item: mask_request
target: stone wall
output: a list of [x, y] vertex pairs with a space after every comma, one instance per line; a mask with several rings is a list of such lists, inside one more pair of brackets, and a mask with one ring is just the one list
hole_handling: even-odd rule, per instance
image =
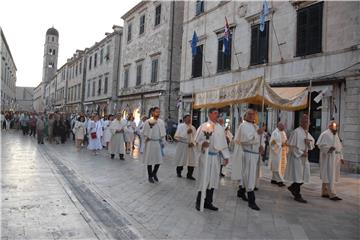
[[355, 172], [360, 173], [360, 76], [355, 77], [351, 77], [346, 79], [346, 94], [345, 99], [344, 122], [342, 126], [344, 129], [343, 133], [344, 157], [346, 163], [343, 167], [347, 170]]

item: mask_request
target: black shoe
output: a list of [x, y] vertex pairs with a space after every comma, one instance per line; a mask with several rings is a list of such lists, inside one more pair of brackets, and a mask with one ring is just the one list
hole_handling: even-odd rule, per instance
[[113, 154], [111, 154], [111, 159], [114, 159], [115, 155]]
[[339, 197], [335, 196], [336, 197], [328, 198], [333, 201], [338, 201], [343, 200]]
[[199, 211], [200, 211], [201, 196], [201, 192], [199, 191], [197, 195], [195, 208]]
[[286, 186], [283, 182], [279, 182], [276, 184], [280, 187], [282, 187]]
[[154, 183], [154, 181], [152, 177], [149, 177], [148, 179], [150, 183]]
[[193, 180], [197, 180], [192, 176], [187, 176], [187, 179]]
[[292, 194], [295, 198], [296, 194], [296, 193], [294, 188], [292, 184], [291, 186], [288, 187], [288, 189]]
[[237, 192], [237, 196], [243, 200], [244, 201], [248, 201], [248, 197], [247, 199], [245, 192], [246, 192], [245, 188], [242, 188], [240, 185], [239, 187], [239, 190]]
[[158, 182], [159, 182], [157, 175], [156, 174], [152, 176], [155, 181]]
[[124, 155], [123, 154], [119, 154], [120, 160], [125, 160], [124, 157]]
[[209, 204], [205, 203], [204, 206], [205, 209], [208, 209], [214, 211], [218, 211], [218, 208], [211, 204]]
[[251, 209], [259, 211], [260, 209], [257, 205], [255, 201], [255, 195], [254, 191], [249, 192], [247, 193], [248, 197], [248, 205], [250, 209], [251, 207]]
[[303, 196], [298, 196], [293, 199], [296, 201], [302, 203], [307, 203], [307, 201], [306, 200], [301, 197]]
[[222, 173], [220, 173], [220, 177], [224, 177], [226, 176]]
[[178, 179], [179, 178], [182, 178], [182, 175], [181, 174], [177, 174]]
[[274, 180], [271, 180], [271, 184], [278, 184], [280, 183]]
[[325, 194], [323, 195], [321, 195], [321, 197], [326, 198], [330, 198], [330, 196]]

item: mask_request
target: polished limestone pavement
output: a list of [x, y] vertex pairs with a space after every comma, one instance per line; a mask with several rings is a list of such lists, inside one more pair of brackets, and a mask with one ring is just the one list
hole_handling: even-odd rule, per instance
[[65, 144], [53, 145], [48, 144], [38, 145], [35, 139], [14, 132], [2, 133], [2, 239], [135, 239], [139, 238], [150, 239], [360, 239], [360, 181], [358, 175], [346, 174], [337, 185], [338, 195], [345, 200], [334, 202], [320, 197], [320, 182], [317, 165], [313, 163], [311, 183], [303, 186], [303, 196], [309, 202], [306, 204], [295, 202], [286, 188], [280, 188], [269, 183], [269, 170], [263, 166], [263, 175], [256, 196], [261, 211], [254, 211], [248, 208], [246, 203], [236, 197], [237, 184], [227, 177], [222, 178], [219, 190], [215, 191], [214, 205], [220, 208], [218, 212], [206, 210], [202, 213], [195, 210], [196, 182], [182, 178], [177, 178], [174, 163], [175, 144], [167, 144], [165, 150], [165, 160], [158, 173], [160, 183], [152, 184], [147, 181], [146, 168], [141, 161], [136, 149], [133, 155], [127, 155], [124, 162], [117, 157], [112, 160], [105, 149], [95, 157], [85, 148], [77, 152], [71, 140]]

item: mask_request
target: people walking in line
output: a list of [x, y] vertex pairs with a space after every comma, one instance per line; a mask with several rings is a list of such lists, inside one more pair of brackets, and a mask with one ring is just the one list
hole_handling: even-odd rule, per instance
[[283, 178], [284, 174], [284, 170], [286, 166], [287, 144], [287, 139], [286, 134], [284, 130], [284, 125], [280, 122], [279, 122], [276, 129], [272, 132], [271, 137], [269, 143], [270, 146], [269, 161], [270, 170], [272, 171], [272, 175], [271, 184], [273, 184], [277, 185], [281, 187], [285, 186]]
[[73, 130], [75, 137], [75, 142], [77, 150], [80, 150], [83, 143], [84, 137], [86, 133], [85, 123], [85, 117], [83, 116], [80, 116], [76, 121]]
[[132, 113], [129, 113], [127, 117], [127, 124], [125, 130], [125, 134], [126, 150], [126, 154], [130, 154], [131, 152], [134, 148], [134, 143], [135, 135], [136, 123], [134, 122], [134, 118]]
[[94, 115], [92, 120], [88, 123], [88, 127], [89, 139], [88, 149], [92, 151], [94, 155], [97, 155], [97, 151], [102, 149], [101, 138], [103, 136], [103, 132], [101, 123], [99, 117], [99, 115]]
[[[224, 158], [224, 165], [227, 165], [230, 154], [226, 140], [224, 128], [218, 123], [218, 110], [212, 107], [208, 112], [208, 121], [202, 124], [198, 129], [195, 138], [195, 142], [197, 145], [200, 153], [199, 164], [199, 171], [196, 203], [195, 208], [200, 211], [201, 201], [201, 195], [206, 194], [204, 205], [204, 208], [215, 211], [219, 209], [213, 205], [213, 196], [214, 190], [218, 188], [220, 179], [220, 167], [219, 154], [221, 153]], [[208, 147], [208, 156], [205, 156], [206, 150]], [[201, 191], [206, 188], [206, 193]]]
[[157, 175], [160, 165], [163, 161], [164, 153], [164, 144], [166, 133], [165, 125], [164, 121], [160, 119], [160, 107], [154, 107], [151, 112], [152, 112], [152, 117], [146, 121], [144, 127], [143, 132], [145, 139], [145, 146], [144, 153], [142, 157], [143, 159], [143, 163], [147, 165], [148, 179], [150, 183], [154, 183], [154, 181], [158, 182], [159, 180]]
[[125, 148], [124, 133], [126, 126], [126, 122], [122, 117], [121, 113], [118, 113], [113, 121], [111, 121], [109, 128], [111, 135], [111, 137], [109, 145], [109, 151], [111, 159], [114, 159], [115, 155], [119, 154], [120, 160], [125, 160], [124, 156]]
[[294, 197], [294, 200], [303, 203], [307, 203], [307, 201], [302, 197], [301, 192], [301, 184], [310, 182], [310, 165], [308, 159], [308, 151], [313, 149], [315, 145], [314, 139], [308, 131], [309, 122], [308, 115], [304, 114], [301, 119], [300, 126], [294, 130], [289, 139], [288, 142], [289, 147], [288, 162], [286, 167], [284, 179], [293, 183], [291, 185], [288, 189]]
[[196, 131], [195, 127], [191, 124], [191, 118], [190, 114], [186, 114], [183, 118], [183, 123], [179, 124], [175, 133], [174, 138], [176, 139], [177, 143], [175, 155], [177, 177], [181, 178], [182, 176], [181, 174], [184, 166], [187, 166], [187, 179], [194, 180], [196, 179], [193, 176], [194, 169], [197, 165], [196, 161], [195, 146], [195, 137]]
[[320, 150], [320, 177], [322, 181], [322, 191], [321, 196], [325, 198], [329, 198], [330, 200], [337, 201], [342, 199], [336, 195], [335, 183], [339, 181], [340, 175], [340, 164], [344, 162], [342, 148], [342, 144], [337, 132], [337, 124], [335, 121], [331, 121], [328, 126], [328, 129], [323, 132], [318, 139], [316, 143]]
[[[245, 121], [240, 124], [237, 135], [235, 139], [241, 146], [242, 160], [240, 169], [242, 173], [241, 179], [243, 186], [241, 184], [239, 188], [238, 194], [242, 199], [246, 201], [244, 190], [246, 190], [247, 194], [248, 204], [249, 208], [256, 210], [261, 210], [256, 203], [255, 192], [254, 192], [258, 175], [259, 175], [259, 163], [261, 155], [264, 154], [264, 139], [260, 137], [263, 133], [263, 128], [258, 128], [257, 124], [254, 124], [256, 112], [252, 109], [248, 109], [245, 115]], [[236, 160], [241, 161], [241, 156]]]
[[110, 115], [103, 119], [102, 123], [104, 134], [102, 138], [102, 144], [105, 149], [109, 149], [109, 143], [111, 139], [111, 134], [112, 136], [110, 129], [110, 125], [113, 120], [114, 116], [110, 114]]

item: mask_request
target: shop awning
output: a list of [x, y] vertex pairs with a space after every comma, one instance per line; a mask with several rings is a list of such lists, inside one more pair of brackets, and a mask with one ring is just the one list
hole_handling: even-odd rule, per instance
[[277, 109], [293, 111], [304, 109], [307, 107], [308, 95], [308, 91], [306, 87], [288, 87], [284, 88], [280, 87], [276, 88], [271, 88], [263, 79], [263, 77], [259, 77], [254, 79], [246, 81], [242, 81], [234, 84], [224, 86], [219, 88], [201, 92], [195, 94], [195, 100], [193, 108], [197, 109], [198, 108], [222, 107], [234, 104], [248, 103], [262, 105], [263, 101], [267, 105]]

